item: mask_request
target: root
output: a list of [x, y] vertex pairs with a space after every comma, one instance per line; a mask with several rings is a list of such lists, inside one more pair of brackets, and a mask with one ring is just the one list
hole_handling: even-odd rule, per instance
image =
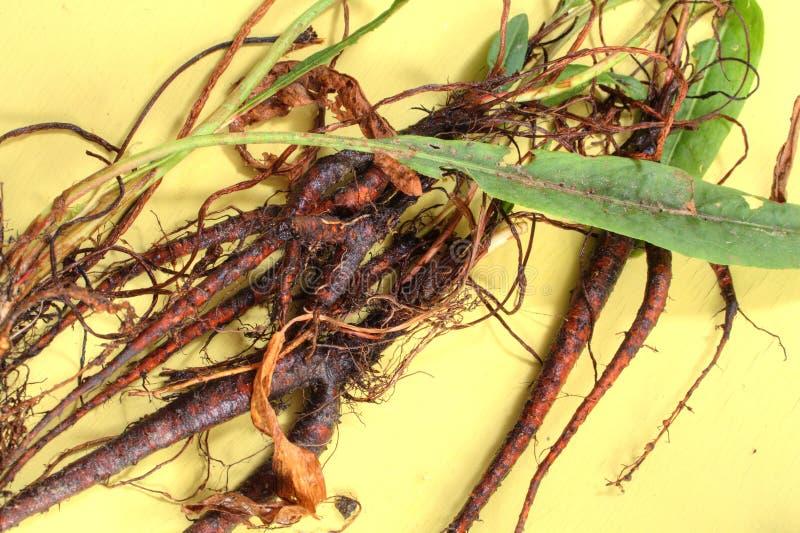
[[632, 241], [628, 238], [613, 234], [604, 234], [573, 293], [570, 305], [561, 328], [551, 347], [536, 383], [514, 427], [508, 434], [504, 443], [456, 517], [447, 528], [447, 532], [466, 532], [478, 517], [480, 511], [527, 447], [552, 406], [577, 359], [591, 336], [595, 321], [608, 298], [632, 248]]
[[656, 324], [666, 304], [671, 277], [671, 252], [647, 244], [648, 275], [644, 299], [635, 319], [624, 340], [599, 379], [575, 412], [562, 433], [550, 449], [547, 455], [539, 465], [535, 474], [531, 481], [516, 528], [516, 533], [521, 533], [541, 482], [549, 469], [605, 393], [607, 392], [644, 344], [645, 340]]

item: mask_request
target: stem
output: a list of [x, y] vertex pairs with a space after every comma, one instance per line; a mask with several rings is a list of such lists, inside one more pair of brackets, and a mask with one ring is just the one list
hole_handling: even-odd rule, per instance
[[[15, 291], [24, 295], [44, 274], [41, 270], [42, 257], [46, 254], [49, 244], [37, 238], [49, 228], [57, 227], [65, 222], [83, 216], [89, 216], [94, 212], [102, 211], [103, 207], [91, 200], [104, 198], [108, 193], [109, 184], [107, 169], [90, 176], [62, 192], [49, 209], [43, 212], [33, 220], [15, 246], [4, 255], [13, 269], [27, 273], [32, 267], [37, 268], [38, 276], [33, 275], [15, 287]], [[316, 17], [337, 0], [318, 0], [284, 31], [265, 55], [216, 111], [194, 131], [194, 135], [208, 134], [218, 130], [236, 113], [255, 87], [289, 49], [295, 40]], [[156, 161], [145, 167], [137, 166], [138, 171], [123, 181], [130, 182], [138, 177], [145, 176], [135, 187], [142, 190], [159, 179], [188, 155], [188, 151], [171, 154], [170, 160]], [[69, 246], [73, 248], [85, 239], [88, 228], [84, 227], [74, 240], [69, 240]], [[123, 209], [135, 198], [128, 194], [119, 207]], [[75, 208], [76, 201], [91, 193], [90, 200]], [[0, 324], [6, 320], [7, 316], [4, 311], [0, 317]], [[11, 325], [4, 323], [4, 329], [10, 329]], [[72, 249], [66, 248], [67, 254]]]
[[193, 135], [201, 135], [218, 131], [233, 115], [243, 112], [240, 108], [253, 90], [269, 72], [283, 55], [290, 49], [296, 39], [309, 25], [317, 17], [337, 0], [317, 0], [312, 6], [298, 17], [279, 37], [259, 62], [237, 86], [226, 100], [199, 126], [194, 130]]
[[[609, 71], [626, 57], [629, 52], [625, 51], [610, 54], [604, 59], [575, 75], [569, 78], [541, 87], [533, 87], [521, 92], [512, 91], [484, 97], [485, 101], [510, 98], [517, 102], [524, 102], [552, 97], [568, 91], [572, 88], [589, 82], [598, 76]], [[666, 16], [673, 6], [674, 0], [662, 4], [656, 12], [640, 31], [621, 47], [628, 48], [644, 48], [659, 34], [659, 30]]]

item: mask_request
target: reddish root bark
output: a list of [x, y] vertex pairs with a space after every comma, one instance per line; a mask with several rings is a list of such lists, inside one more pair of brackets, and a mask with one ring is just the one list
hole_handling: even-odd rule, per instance
[[249, 404], [252, 375], [245, 374], [234, 379], [222, 380], [187, 394], [166, 407], [134, 424], [119, 437], [69, 465], [55, 474], [28, 487], [7, 502], [0, 510], [0, 531], [4, 531], [16, 525], [28, 516], [41, 512], [79, 492], [84, 490], [134, 464], [151, 453], [225, 421], [245, 411]]
[[550, 449], [547, 455], [539, 465], [529, 487], [518, 521], [515, 532], [522, 533], [525, 523], [541, 482], [554, 462], [564, 449], [599, 401], [614, 383], [643, 345], [647, 337], [655, 326], [666, 304], [671, 277], [671, 253], [664, 249], [647, 245], [648, 272], [644, 298], [632, 325], [620, 346], [601, 376], [575, 412], [562, 433]]
[[337, 208], [351, 211], [355, 211], [370, 203], [375, 201], [384, 190], [389, 182], [388, 177], [379, 167], [372, 165], [361, 176], [357, 176], [349, 185], [335, 192], [332, 198], [323, 204], [324, 210]]
[[[104, 364], [103, 368], [83, 381], [60, 401], [54, 408], [47, 412], [21, 442], [17, 452], [5, 459], [6, 464], [14, 464], [19, 458], [23, 449], [27, 448], [34, 440], [70, 406], [74, 404], [82, 395], [100, 386], [134, 357], [175, 328], [180, 327], [187, 318], [192, 316], [214, 295], [257, 266], [283, 243], [272, 232], [268, 232], [246, 249], [230, 258], [212, 271], [198, 286], [190, 288], [187, 293], [170, 305], [167, 311], [149, 323], [140, 334], [112, 359]], [[11, 481], [12, 475], [7, 471], [0, 479], [0, 487]], [[99, 364], [102, 355], [92, 363]]]
[[[24, 489], [0, 508], [0, 531], [5, 531], [27, 517], [45, 510], [131, 466], [152, 453], [219, 424], [248, 411], [254, 374], [250, 372], [220, 379], [182, 395], [168, 405], [132, 425], [117, 438], [74, 462], [58, 472]], [[320, 365], [319, 356], [305, 364], [301, 354], [294, 354], [279, 361], [273, 381], [273, 398], [278, 398], [298, 388], [306, 386], [319, 370], [315, 365]]]
[[447, 528], [447, 532], [466, 532], [478, 517], [481, 510], [528, 445], [555, 401], [577, 359], [590, 338], [596, 318], [606, 302], [632, 249], [632, 242], [629, 238], [605, 232], [601, 237], [596, 249], [574, 292], [563, 324], [551, 348], [540, 374], [516, 424], [508, 434], [505, 441], [481, 479], [473, 490], [459, 513]]
[[109, 383], [93, 397], [86, 401], [71, 414], [49, 430], [28, 448], [16, 450], [14, 454], [19, 458], [8, 466], [1, 479], [10, 481], [28, 461], [53, 439], [68, 429], [89, 412], [107, 401], [130, 384], [145, 376], [152, 370], [164, 363], [167, 359], [183, 346], [207, 332], [223, 326], [251, 307], [256, 301], [256, 293], [248, 287], [241, 291], [201, 317], [197, 321], [181, 330], [172, 338], [164, 342], [135, 364], [128, 372]]
[[[317, 242], [331, 241], [345, 246], [341, 263], [331, 272], [328, 284], [317, 298], [330, 305], [348, 285], [368, 249], [388, 232], [387, 218], [402, 211], [406, 202], [402, 200], [395, 206], [384, 206], [385, 215], [359, 218], [350, 223], [304, 213], [314, 211], [329, 188], [358, 167], [369, 164], [369, 155], [341, 152], [318, 161], [301, 179], [301, 187], [293, 189], [289, 202], [281, 210], [281, 216], [262, 236], [246, 249], [232, 256], [210, 272], [204, 280], [168, 305], [166, 310], [144, 327], [143, 331], [98, 372], [85, 379], [40, 420], [2, 461], [3, 470], [0, 474], [0, 486], [7, 485], [23, 465], [48, 442], [92, 409], [145, 373], [164, 362], [179, 346], [215, 327], [228, 321], [253, 304], [256, 295], [245, 289], [244, 294], [237, 295], [216, 312], [212, 311], [199, 322], [195, 319], [196, 311], [215, 294], [258, 265], [285, 241], [289, 242], [281, 279], [282, 285], [276, 312], [285, 316], [291, 297], [291, 288], [302, 265], [298, 263], [299, 245], [294, 239]], [[151, 260], [163, 262], [179, 253], [188, 253], [196, 248], [198, 240], [211, 238], [208, 245], [218, 245], [220, 237], [242, 236], [242, 230], [249, 234], [254, 226], [265, 226], [265, 215], [273, 210], [265, 210], [244, 230], [228, 220], [218, 231], [206, 231], [200, 237], [190, 236], [154, 249], [148, 255]], [[109, 385], [75, 413], [61, 422], [40, 438], [45, 429], [82, 396], [100, 387], [126, 363], [175, 328], [185, 327], [177, 338], [167, 342], [147, 356], [130, 372]], [[120, 285], [140, 268], [141, 262], [115, 272], [107, 279], [108, 285]], [[238, 225], [247, 223], [239, 217]], [[260, 289], [259, 298], [265, 294]]]
[[[45, 510], [131, 466], [152, 453], [249, 411], [254, 373], [253, 371], [217, 379], [181, 395], [166, 406], [130, 426], [118, 437], [48, 477], [40, 480], [22, 490], [0, 507], [0, 532], [9, 529], [27, 517]], [[310, 385], [341, 389], [351, 383], [357, 384], [378, 359], [383, 349], [396, 334], [388, 334], [384, 342], [366, 344], [362, 340], [337, 333], [330, 340], [330, 347], [318, 350], [310, 357], [300, 348], [278, 361], [272, 380], [270, 399], [275, 400], [293, 391]], [[385, 312], [376, 312], [362, 323], [367, 326], [379, 325], [385, 317]], [[324, 438], [325, 430], [309, 421], [312, 426], [306, 430], [311, 438]]]
[[373, 158], [371, 154], [344, 150], [332, 155], [318, 159], [309, 170], [292, 184], [284, 214], [289, 215], [317, 212], [323, 206], [325, 193], [335, 186], [346, 176], [352, 172], [365, 168], [371, 163]]
[[[344, 241], [343, 249], [340, 260], [327, 279], [325, 285], [319, 288], [315, 296], [321, 305], [326, 308], [331, 306], [350, 289], [354, 277], [367, 253], [374, 245], [385, 237], [389, 231], [389, 224], [385, 224], [387, 212], [373, 217], [362, 218], [353, 222], [351, 229]], [[357, 292], [363, 292], [365, 288], [357, 288]]]
[[[233, 216], [210, 227], [204, 228], [199, 240], [195, 232], [153, 247], [146, 253], [141, 255], [138, 260], [129, 262], [111, 271], [96, 288], [98, 292], [105, 293], [116, 290], [127, 281], [144, 272], [145, 268], [150, 267], [158, 268], [175, 261], [191, 253], [195, 248], [200, 249], [245, 238], [251, 235], [264, 231], [277, 212], [276, 207], [259, 208]], [[48, 346], [57, 335], [73, 324], [78, 318], [77, 314], [84, 314], [90, 310], [89, 306], [80, 303], [75, 306], [75, 311], [67, 313], [38, 339], [18, 358], [19, 362], [32, 358]]]

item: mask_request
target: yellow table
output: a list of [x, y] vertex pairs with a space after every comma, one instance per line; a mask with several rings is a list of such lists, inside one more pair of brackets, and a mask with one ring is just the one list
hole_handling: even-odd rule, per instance
[[[639, 531], [800, 531], [798, 480], [800, 476], [800, 362], [800, 272], [733, 268], [742, 307], [755, 322], [781, 336], [790, 356], [786, 361], [772, 338], [738, 317], [729, 349], [690, 404], [695, 414], [684, 413], [671, 430], [671, 442], [659, 446], [623, 494], [604, 484], [639, 453], [713, 352], [722, 305], [710, 269], [702, 262], [676, 255], [671, 301], [648, 344], [659, 351], [644, 350], [598, 407], [545, 479], [527, 529], [551, 532]], [[330, 494], [348, 494], [361, 502], [364, 510], [348, 532], [439, 531], [455, 513], [515, 419], [539, 368], [494, 321], [477, 327], [443, 337], [425, 350], [383, 404], [354, 404], [343, 417], [333, 452], [323, 456]], [[0, 131], [45, 120], [73, 121], [113, 140], [121, 138], [135, 113], [165, 76], [184, 59], [211, 44], [229, 39], [257, 2], [175, 1], [104, 2], [42, 0], [0, 4], [0, 48], [4, 53], [0, 108]], [[480, 75], [488, 39], [498, 25], [501, 1], [482, 0], [412, 1], [384, 26], [343, 55], [337, 68], [358, 78], [371, 101], [418, 84], [475, 78]], [[793, 99], [800, 89], [793, 53], [800, 48], [800, 4], [786, 0], [763, 1], [767, 32], [760, 72], [761, 87], [740, 116], [749, 133], [750, 155], [728, 184], [761, 195], [768, 194], [775, 154], [785, 138]], [[86, 145], [72, 137], [55, 133], [0, 145], [6, 228], [19, 229], [62, 188], [98, 167], [82, 153]], [[17, 531], [180, 531], [187, 523], [175, 504], [128, 486], [112, 490], [95, 488], [22, 525]], [[578, 239], [539, 227], [525, 308], [509, 321], [524, 339], [543, 353], [557, 326], [575, 275]], [[539, 446], [528, 451], [480, 517], [475, 532], [511, 530], [538, 456], [558, 433], [592, 381], [588, 357], [580, 362], [565, 389], [571, 396], [559, 400], [539, 436]], [[238, 179], [231, 160], [209, 149], [178, 168], [160, 188], [152, 204], [165, 228], [190, 218], [207, 194]], [[644, 280], [644, 258], [630, 262], [595, 333], [594, 352], [607, 361], [636, 312]], [[141, 149], [167, 138], [176, 130], [213, 61], [205, 60], [169, 90], [137, 138]], [[117, 431], [150, 407], [144, 400], [108, 405], [58, 446]], [[202, 477], [202, 462], [188, 457], [165, 468], [146, 485], [184, 497]], [[212, 433], [212, 453], [230, 459], [240, 458], [261, 443], [242, 416], [228, 431]], [[279, 32], [300, 9], [292, 2], [277, 2], [255, 34]], [[350, 1], [353, 28], [372, 18], [390, 2], [379, 0]], [[515, 252], [508, 246], [481, 265], [486, 275], [510, 274]], [[432, 100], [422, 98], [385, 109], [389, 122], [401, 126], [421, 117], [411, 106]], [[76, 338], [64, 338], [54, 345], [56, 367], [70, 369], [77, 363]], [[323, 38], [336, 39], [342, 32], [340, 7], [314, 26]], [[155, 218], [145, 213], [129, 239], [148, 241], [158, 235]], [[244, 51], [219, 87], [226, 88], [259, 54], [253, 48]], [[511, 13], [528, 12], [533, 28], [543, 16], [542, 1], [514, 1]], [[717, 174], [743, 151], [739, 135], [729, 138]], [[799, 173], [795, 170], [788, 195], [797, 202]], [[231, 476], [242, 477], [250, 463], [233, 468]], [[315, 531], [313, 520], [297, 531]]]

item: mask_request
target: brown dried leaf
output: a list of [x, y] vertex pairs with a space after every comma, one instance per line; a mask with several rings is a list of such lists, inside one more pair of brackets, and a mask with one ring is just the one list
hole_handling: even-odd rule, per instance
[[374, 157], [373, 164], [377, 166], [386, 173], [392, 183], [397, 189], [406, 194], [413, 196], [420, 196], [422, 193], [422, 187], [420, 179], [417, 173], [401, 163], [385, 154], [376, 153]]
[[[356, 123], [365, 137], [373, 139], [393, 137], [397, 135], [396, 130], [372, 106], [358, 83], [354, 78], [323, 65], [315, 68], [279, 91], [274, 95], [237, 118], [230, 125], [230, 131], [244, 131], [249, 126], [267, 121], [273, 118], [287, 115], [292, 109], [312, 104], [329, 109], [338, 121]], [[260, 93], [272, 86], [277, 78], [289, 72], [298, 63], [295, 61], [279, 62], [253, 91], [253, 95]], [[395, 173], [395, 185], [404, 192], [416, 195], [421, 194], [421, 188], [416, 187], [418, 180], [410, 170], [398, 167]], [[248, 165], [260, 170], [272, 170], [271, 165], [275, 160], [275, 156], [264, 154], [264, 162], [258, 161], [249, 154], [243, 144], [236, 147]], [[328, 98], [332, 92], [334, 97]]]
[[276, 524], [287, 526], [295, 523], [309, 514], [309, 511], [303, 507], [298, 505], [284, 505], [277, 511], [273, 522]]
[[259, 430], [275, 439], [277, 448], [278, 435], [283, 436], [277, 417], [269, 402], [272, 375], [282, 348], [285, 343], [285, 335], [283, 331], [276, 331], [271, 337], [255, 379], [251, 401], [251, 418], [254, 424]]
[[199, 515], [211, 511], [224, 512], [232, 515], [238, 519], [240, 523], [246, 523], [250, 517], [258, 517], [263, 523], [268, 524], [272, 522], [277, 511], [276, 505], [271, 502], [260, 504], [236, 491], [212, 495], [197, 503], [182, 505], [182, 511], [188, 515]]
[[798, 96], [794, 103], [790, 126], [790, 130], [786, 141], [779, 151], [774, 170], [774, 176], [770, 196], [770, 200], [780, 203], [785, 203], [787, 200], [787, 186], [800, 133], [800, 96]]
[[315, 454], [308, 450], [293, 444], [284, 438], [280, 445], [275, 440], [275, 451], [273, 459], [273, 467], [278, 479], [277, 493], [283, 498], [297, 503], [313, 514], [317, 504], [326, 498], [326, 487], [320, 464]]
[[251, 402], [251, 418], [254, 424], [259, 430], [273, 438], [275, 447], [273, 459], [273, 467], [278, 479], [277, 494], [287, 500], [298, 504], [313, 514], [317, 504], [326, 497], [326, 487], [320, 463], [313, 453], [289, 442], [279, 425], [276, 414], [269, 401], [272, 374], [285, 342], [285, 335], [283, 331], [277, 331], [271, 338], [255, 380]]
[[304, 508], [279, 499], [274, 499], [264, 503], [259, 503], [238, 492], [228, 492], [220, 494], [215, 494], [197, 503], [183, 505], [182, 509], [185, 514], [198, 515], [211, 511], [223, 512], [232, 515], [242, 524], [250, 525], [249, 518], [257, 517], [264, 525], [291, 525], [310, 513]]
[[[339, 121], [356, 121], [366, 138], [383, 138], [395, 136], [396, 132], [386, 120], [373, 109], [357, 81], [352, 77], [325, 66], [318, 66], [249, 111], [238, 118], [240, 126], [247, 126], [287, 114], [293, 108], [300, 107], [314, 103], [329, 108]], [[285, 61], [277, 64], [255, 89], [252, 94], [257, 94], [272, 86], [278, 77], [285, 74], [297, 65], [297, 61]], [[336, 94], [332, 100], [327, 97], [331, 93]]]

